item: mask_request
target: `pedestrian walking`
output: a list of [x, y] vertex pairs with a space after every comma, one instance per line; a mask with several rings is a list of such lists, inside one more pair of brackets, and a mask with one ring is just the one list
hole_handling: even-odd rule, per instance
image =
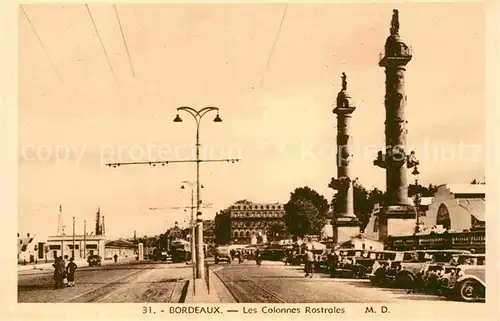
[[329, 252], [328, 257], [328, 263], [330, 275], [333, 277], [336, 275], [336, 271], [338, 263], [338, 257], [334, 250], [333, 249]]
[[75, 274], [77, 267], [77, 266], [74, 262], [74, 258], [72, 257], [66, 268], [66, 272], [67, 276], [68, 284], [69, 287], [74, 287], [75, 285]]
[[54, 273], [55, 287], [56, 289], [59, 288], [63, 287], [64, 283], [65, 273], [65, 265], [64, 260], [62, 256], [60, 256], [55, 259], [55, 261], [53, 265], [54, 269]]
[[309, 249], [306, 249], [305, 256], [305, 267], [306, 273], [305, 277], [308, 277], [312, 278], [313, 276], [314, 262], [315, 260], [313, 252]]
[[113, 255], [114, 259], [114, 262], [117, 263], [118, 255], [115, 253], [114, 257]]

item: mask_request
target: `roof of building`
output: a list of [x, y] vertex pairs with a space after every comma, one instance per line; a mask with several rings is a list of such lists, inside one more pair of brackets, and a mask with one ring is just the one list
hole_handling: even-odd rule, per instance
[[478, 220], [482, 222], [485, 222], [485, 218], [486, 204], [485, 199], [481, 198], [470, 198], [466, 199], [459, 199], [458, 202], [459, 206], [473, 216]]
[[486, 190], [486, 185], [484, 184], [445, 184], [447, 185], [442, 185], [438, 187], [444, 187], [450, 191], [450, 193], [455, 194], [485, 194]]
[[106, 247], [112, 247], [129, 248], [137, 248], [137, 245], [132, 242], [124, 240], [120, 240], [114, 240], [106, 241], [105, 244]]

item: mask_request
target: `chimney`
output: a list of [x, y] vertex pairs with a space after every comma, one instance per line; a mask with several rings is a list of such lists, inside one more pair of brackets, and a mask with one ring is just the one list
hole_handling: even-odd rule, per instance
[[101, 231], [100, 218], [100, 207], [99, 207], [97, 212], [96, 215], [96, 224], [95, 235], [101, 235]]

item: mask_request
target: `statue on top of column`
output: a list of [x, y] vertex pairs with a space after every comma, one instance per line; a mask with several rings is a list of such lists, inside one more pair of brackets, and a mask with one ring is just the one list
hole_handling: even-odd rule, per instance
[[393, 13], [390, 30], [391, 36], [399, 36], [399, 14], [397, 9], [393, 9]]
[[346, 78], [347, 78], [345, 73], [343, 71], [342, 76], [342, 90], [345, 91], [346, 91], [347, 87], [347, 83]]

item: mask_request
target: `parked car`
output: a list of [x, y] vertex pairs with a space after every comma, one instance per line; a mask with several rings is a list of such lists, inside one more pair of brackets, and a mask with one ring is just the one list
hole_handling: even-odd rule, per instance
[[374, 276], [374, 268], [377, 269], [385, 263], [391, 262], [395, 260], [397, 252], [393, 251], [378, 251], [370, 250], [365, 255], [360, 257], [356, 259], [356, 263], [353, 267], [353, 276], [360, 278], [370, 277]]
[[219, 264], [220, 261], [226, 262], [229, 264], [231, 264], [232, 260], [230, 248], [228, 247], [224, 247], [220, 246], [215, 249], [215, 264]]
[[102, 258], [98, 255], [90, 255], [87, 259], [88, 265], [91, 266], [101, 266], [102, 262]]
[[357, 260], [364, 257], [368, 257], [368, 250], [344, 249], [340, 249], [336, 251], [339, 256], [339, 259], [335, 271], [335, 276], [352, 277], [356, 277], [354, 267], [358, 266], [357, 265]]
[[486, 288], [485, 271], [485, 265], [460, 265], [448, 280], [446, 284], [446, 291], [443, 291], [443, 294], [453, 299], [469, 302], [473, 302], [483, 300], [485, 299]]
[[[445, 267], [445, 271], [444, 275], [440, 278], [440, 293], [442, 295], [467, 301], [467, 297], [462, 298], [462, 293], [456, 293], [462, 290], [456, 289], [457, 282], [459, 278], [465, 275], [465, 271], [469, 271], [469, 274], [478, 274], [475, 276], [481, 279], [481, 273], [476, 271], [477, 272], [470, 272], [476, 269], [471, 268], [474, 266], [485, 266], [485, 254], [465, 254], [458, 256], [456, 261], [458, 265], [450, 265]], [[465, 294], [469, 293], [471, 289], [467, 290], [464, 289]], [[486, 282], [478, 280], [480, 284]], [[483, 268], [478, 268], [479, 271]]]
[[425, 279], [429, 274], [429, 272], [438, 273], [442, 273], [443, 267], [449, 264], [453, 256], [461, 254], [470, 254], [470, 251], [460, 250], [417, 250], [419, 251], [410, 252], [411, 256], [410, 260], [396, 263], [396, 273], [394, 279], [394, 286], [401, 288], [406, 288], [425, 287], [426, 280]]

